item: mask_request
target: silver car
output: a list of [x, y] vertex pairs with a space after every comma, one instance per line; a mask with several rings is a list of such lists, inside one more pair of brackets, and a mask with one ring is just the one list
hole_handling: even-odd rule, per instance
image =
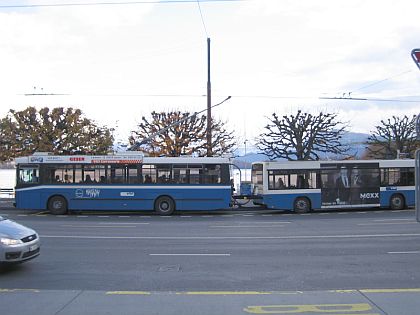
[[0, 263], [17, 263], [26, 261], [34, 258], [38, 256], [40, 252], [40, 239], [38, 234], [33, 230], [13, 221], [0, 216]]

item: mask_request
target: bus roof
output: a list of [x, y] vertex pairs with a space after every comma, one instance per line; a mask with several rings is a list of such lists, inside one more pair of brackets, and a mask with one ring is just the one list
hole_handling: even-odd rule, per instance
[[21, 164], [138, 164], [142, 163], [147, 164], [151, 163], [156, 164], [198, 164], [196, 163], [205, 164], [230, 164], [230, 158], [216, 157], [190, 157], [192, 156], [184, 157], [146, 157], [142, 154], [137, 153], [137, 154], [130, 153], [126, 154], [122, 153], [123, 154], [103, 155], [72, 155], [68, 156], [64, 155], [56, 155], [44, 154], [46, 155], [35, 154], [31, 156], [21, 157], [15, 159], [16, 165]]

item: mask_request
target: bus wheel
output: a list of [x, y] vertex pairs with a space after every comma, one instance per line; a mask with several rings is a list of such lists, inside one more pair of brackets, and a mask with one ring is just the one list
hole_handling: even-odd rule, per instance
[[175, 210], [175, 203], [172, 198], [171, 198], [167, 196], [160, 196], [155, 202], [155, 204], [154, 209], [157, 214], [162, 215], [171, 215]]
[[392, 196], [390, 200], [390, 208], [393, 210], [402, 210], [404, 207], [405, 201], [404, 203], [404, 198], [403, 196], [399, 194], [396, 194]]
[[294, 203], [294, 211], [297, 213], [306, 213], [310, 211], [311, 209], [310, 201], [306, 198], [304, 197], [300, 197], [296, 199]]
[[61, 196], [54, 196], [50, 198], [48, 202], [48, 210], [49, 210], [51, 214], [58, 215], [62, 215], [67, 213], [67, 202], [65, 198]]

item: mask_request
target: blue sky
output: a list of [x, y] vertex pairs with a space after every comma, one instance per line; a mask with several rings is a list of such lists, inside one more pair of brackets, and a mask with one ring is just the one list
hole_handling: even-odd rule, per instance
[[[274, 0], [249, 0], [244, 1], [206, 2], [200, 4], [206, 30], [205, 32], [197, 3], [151, 3], [123, 5], [14, 8], [0, 8], [0, 95], [1, 99], [0, 116], [5, 115], [10, 108], [22, 109], [28, 106], [71, 106], [81, 108], [88, 117], [108, 126], [117, 127], [117, 137], [125, 139], [144, 115], [156, 110], [200, 111], [206, 107], [207, 55], [206, 38], [211, 37], [212, 64], [211, 71], [213, 102], [217, 103], [232, 94], [232, 99], [212, 111], [215, 117], [227, 121], [229, 128], [235, 130], [242, 141], [246, 138], [251, 141], [259, 134], [273, 112], [280, 115], [293, 113], [298, 109], [313, 112], [322, 110], [338, 112], [343, 120], [349, 121], [353, 132], [369, 132], [382, 119], [395, 115], [411, 115], [420, 113], [420, 73], [410, 57], [411, 50], [420, 46], [419, 1], [411, 0], [400, 1]], [[23, 4], [88, 3], [94, 0], [62, 1], [54, 0], [32, 1], [3, 0], [0, 5]], [[327, 100], [319, 97], [339, 97], [350, 92], [352, 97], [395, 101], [381, 101]], [[33, 92], [68, 94], [60, 96], [23, 96]], [[130, 2], [115, 0], [111, 2]]]

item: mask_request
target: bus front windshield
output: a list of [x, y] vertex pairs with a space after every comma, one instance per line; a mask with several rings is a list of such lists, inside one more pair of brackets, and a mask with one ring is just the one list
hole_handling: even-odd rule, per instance
[[20, 167], [18, 173], [18, 184], [34, 184], [39, 183], [39, 171], [38, 167], [30, 166], [29, 166]]

